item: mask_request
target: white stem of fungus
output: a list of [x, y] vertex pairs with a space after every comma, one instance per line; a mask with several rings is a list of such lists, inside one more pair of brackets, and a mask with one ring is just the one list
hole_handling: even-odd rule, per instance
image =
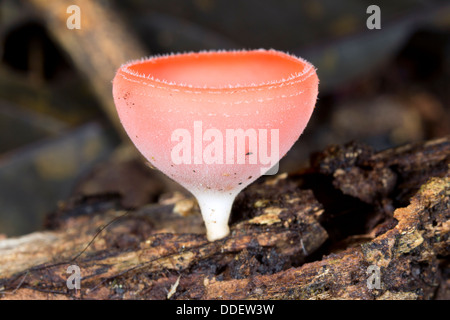
[[207, 232], [207, 238], [209, 241], [213, 241], [221, 239], [227, 236], [230, 232], [228, 222], [230, 216], [232, 205], [236, 196], [236, 193], [231, 193], [213, 192], [209, 192], [199, 191], [194, 194], [199, 204]]

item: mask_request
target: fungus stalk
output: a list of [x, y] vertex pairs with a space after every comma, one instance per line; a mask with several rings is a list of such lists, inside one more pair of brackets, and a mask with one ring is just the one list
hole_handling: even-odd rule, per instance
[[230, 216], [232, 205], [237, 194], [219, 193], [197, 192], [196, 191], [195, 196], [198, 202], [207, 231], [207, 237], [209, 241], [213, 241], [221, 239], [227, 236], [230, 232], [228, 222]]

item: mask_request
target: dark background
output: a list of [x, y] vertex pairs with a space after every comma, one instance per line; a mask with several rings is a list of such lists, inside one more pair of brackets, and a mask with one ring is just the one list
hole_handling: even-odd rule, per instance
[[[279, 1], [260, 0], [130, 1], [2, 0], [0, 4], [0, 237], [20, 235], [42, 228], [45, 215], [58, 209], [58, 204], [86, 185], [92, 172], [108, 165], [111, 157], [116, 158], [122, 142], [128, 143], [113, 111], [111, 83], [115, 70], [127, 60], [153, 54], [211, 49], [235, 49], [272, 48], [289, 52], [307, 59], [317, 67], [320, 81], [317, 107], [305, 132], [281, 163], [281, 171], [293, 171], [307, 165], [310, 154], [327, 146], [355, 140], [369, 144], [377, 150], [450, 134], [449, 96], [450, 50], [450, 2], [438, 0], [365, 1], [361, 0], [335, 1], [331, 0]], [[66, 29], [66, 20], [70, 15], [65, 10], [69, 4], [79, 5], [81, 12], [81, 30]], [[365, 11], [373, 3], [381, 8], [381, 30], [369, 30], [365, 24], [369, 16]], [[162, 177], [156, 173], [154, 183], [165, 184]]]

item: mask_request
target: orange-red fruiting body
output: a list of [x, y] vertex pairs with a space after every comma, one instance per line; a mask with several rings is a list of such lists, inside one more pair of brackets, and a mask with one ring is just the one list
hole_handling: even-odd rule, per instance
[[[318, 92], [318, 79], [314, 67], [305, 60], [274, 50], [251, 50], [246, 51], [218, 51], [180, 54], [149, 58], [125, 64], [118, 70], [113, 82], [113, 95], [120, 119], [127, 133], [140, 152], [157, 168], [192, 192], [199, 200], [208, 230], [208, 239], [213, 240], [226, 236], [227, 230], [209, 232], [207, 219], [220, 225], [228, 221], [229, 210], [236, 194], [261, 175], [267, 165], [258, 160], [258, 150], [250, 150], [256, 146], [245, 142], [245, 155], [250, 156], [256, 153], [257, 163], [240, 164], [237, 146], [230, 158], [229, 140], [215, 145], [215, 155], [219, 152], [224, 158], [213, 163], [200, 159], [214, 140], [207, 132], [222, 133], [225, 141], [227, 130], [253, 130], [257, 133], [266, 131], [268, 151], [278, 149], [277, 161], [286, 154], [306, 127], [314, 108]], [[180, 163], [174, 160], [174, 148], [180, 136], [175, 134], [188, 130], [191, 134], [192, 144], [190, 150], [184, 149], [184, 157], [191, 160]], [[275, 145], [269, 137], [271, 133], [279, 135]], [[227, 212], [214, 214], [215, 210]], [[208, 206], [206, 216], [203, 208]], [[219, 214], [225, 218], [219, 219]]]

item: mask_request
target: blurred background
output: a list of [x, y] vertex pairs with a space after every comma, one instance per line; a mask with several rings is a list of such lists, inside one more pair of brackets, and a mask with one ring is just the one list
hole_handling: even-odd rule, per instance
[[[450, 56], [450, 0], [398, 0], [394, 1], [272, 0], [167, 0], [163, 1], [73, 0], [0, 0], [0, 238], [20, 235], [44, 228], [46, 215], [56, 211], [70, 198], [113, 197], [125, 208], [133, 208], [158, 199], [164, 193], [173, 190], [185, 191], [148, 166], [129, 143], [117, 118], [111, 92], [111, 82], [117, 68], [128, 60], [160, 53], [220, 49], [272, 48], [289, 52], [307, 59], [317, 67], [320, 80], [317, 107], [307, 128], [297, 143], [280, 164], [280, 171], [294, 171], [307, 165], [310, 154], [327, 146], [356, 140], [370, 145], [377, 150], [450, 134], [449, 92]], [[378, 5], [381, 11], [381, 29], [369, 29], [365, 23], [370, 16], [366, 11], [370, 5]], [[67, 21], [74, 12], [66, 10], [75, 3], [80, 9], [80, 29], [68, 29]]]

